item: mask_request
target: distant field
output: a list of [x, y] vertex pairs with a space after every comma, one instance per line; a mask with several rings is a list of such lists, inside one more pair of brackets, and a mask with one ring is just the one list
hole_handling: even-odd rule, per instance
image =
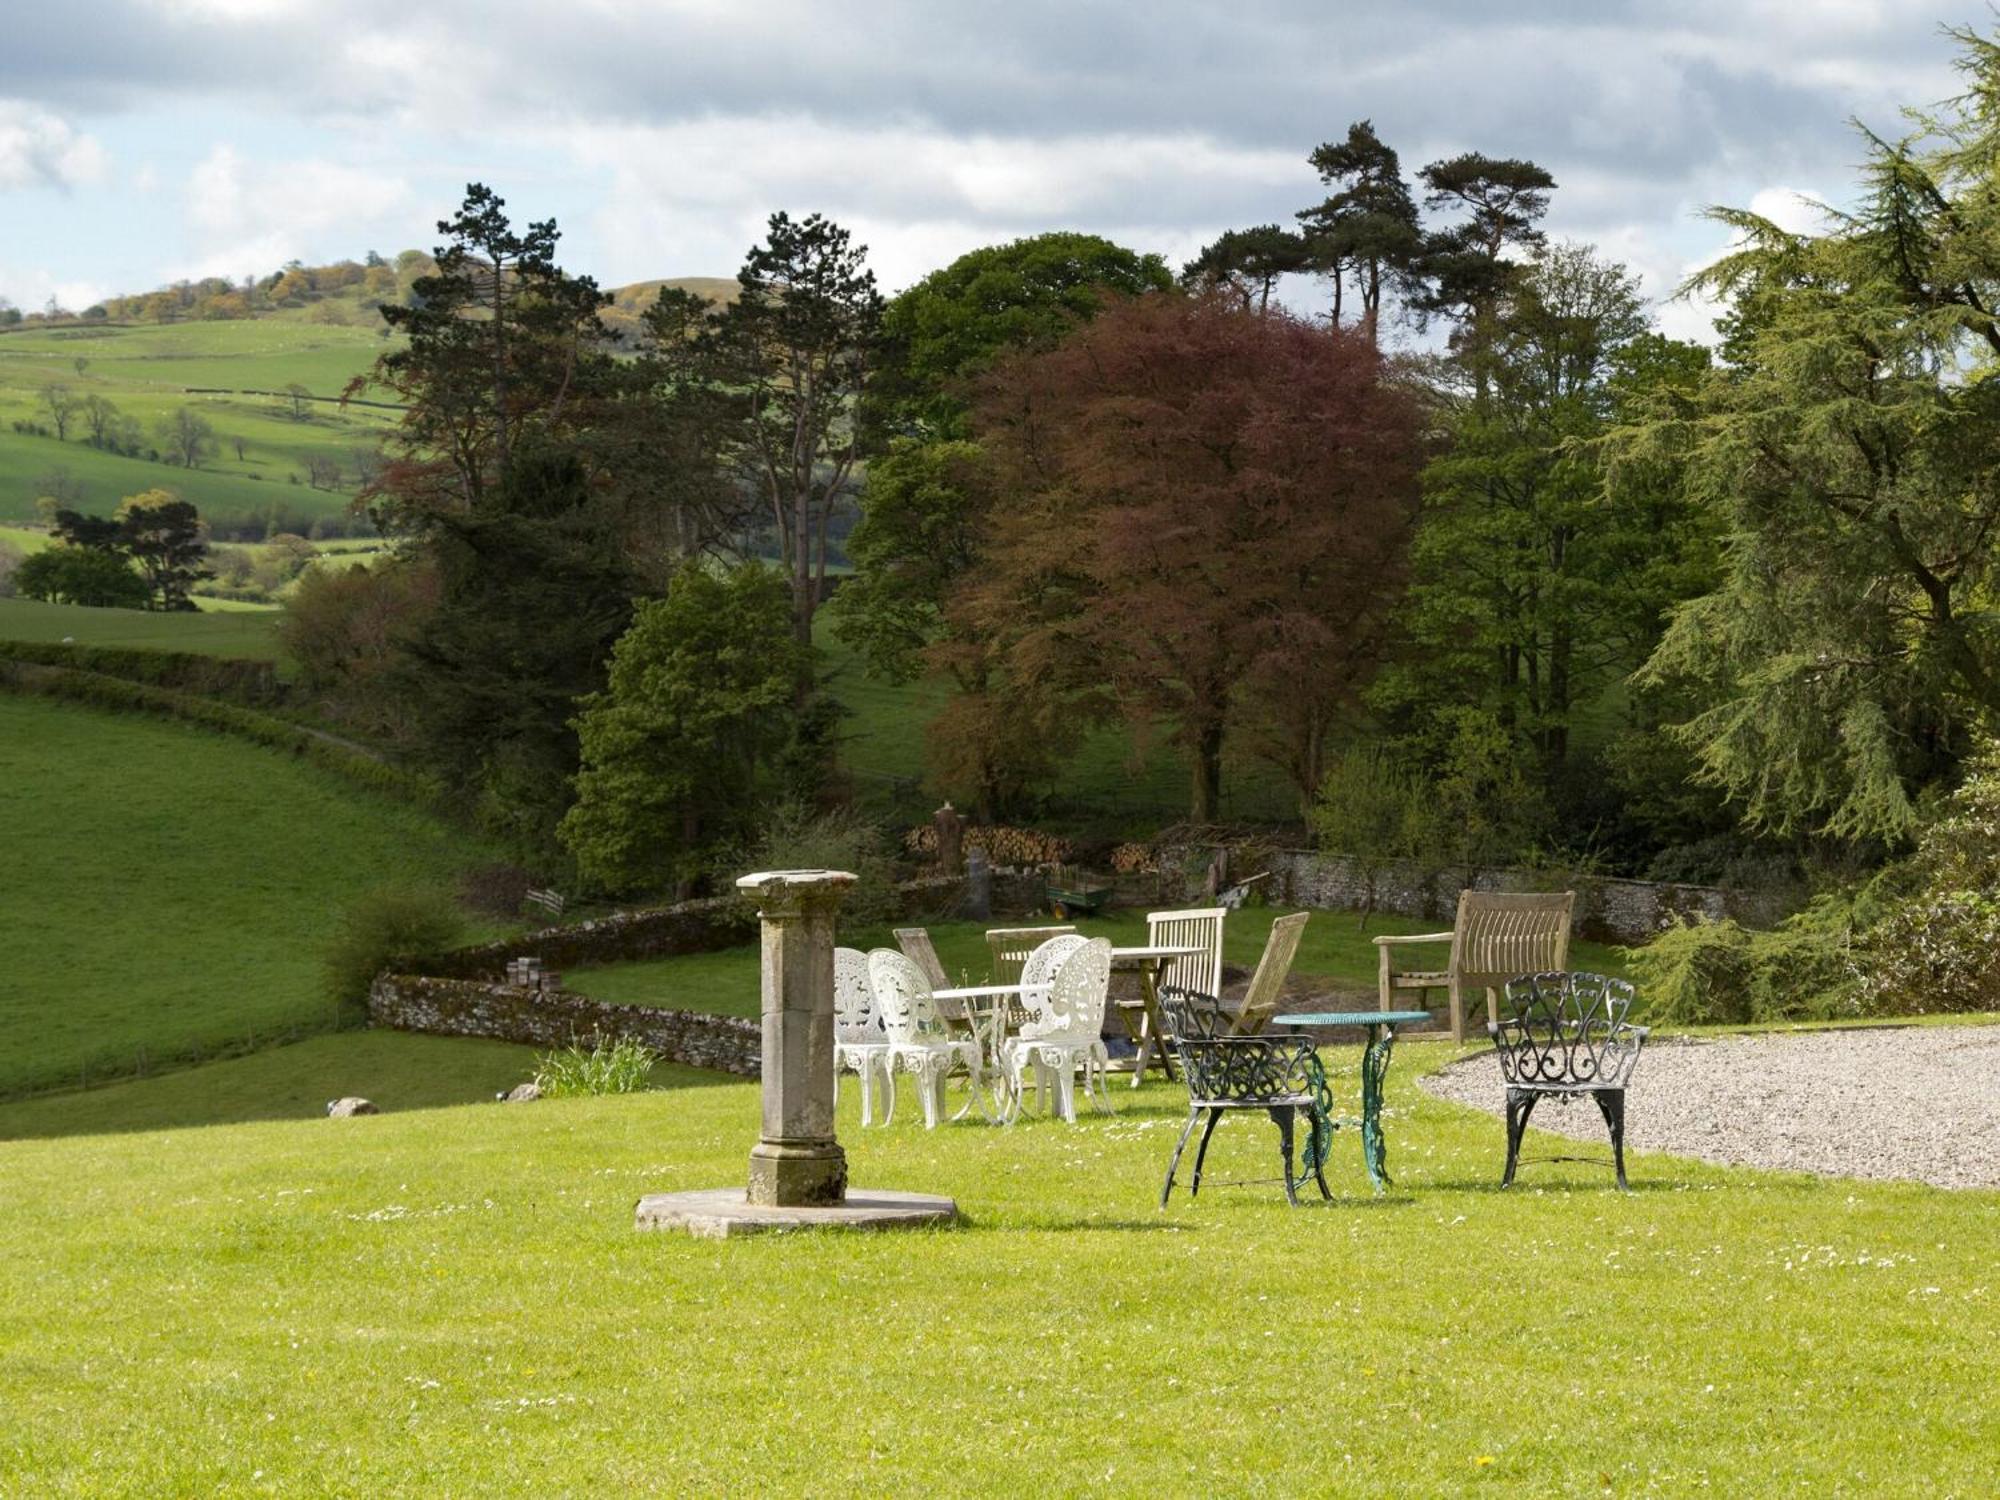
[[0, 600], [0, 639], [55, 642], [71, 639], [80, 644], [194, 652], [222, 656], [274, 659], [280, 654], [275, 630], [279, 612], [261, 607], [191, 613], [155, 613], [143, 611], [87, 608], [14, 598]]
[[5, 850], [5, 878], [0, 880], [0, 933], [6, 934], [11, 973], [0, 991], [0, 1092], [77, 1080], [85, 1068], [130, 1070], [141, 1048], [155, 1058], [185, 1048], [223, 1045], [329, 1016], [319, 989], [319, 959], [347, 903], [382, 884], [447, 884], [463, 869], [491, 857], [476, 841], [419, 812], [387, 802], [277, 753], [194, 729], [37, 700], [0, 696], [0, 848]]
[[[344, 512], [356, 486], [353, 453], [372, 446], [395, 418], [392, 412], [315, 402], [307, 421], [294, 421], [276, 399], [267, 396], [189, 394], [189, 388], [277, 392], [296, 382], [318, 396], [337, 397], [351, 378], [366, 371], [386, 345], [370, 328], [262, 319], [238, 321], [22, 332], [0, 337], [0, 521], [32, 517], [38, 478], [60, 465], [84, 488], [83, 508], [107, 514], [123, 496], [154, 486], [175, 489], [215, 522], [263, 515], [272, 509], [313, 518]], [[78, 397], [101, 394], [138, 422], [153, 444], [158, 423], [181, 405], [193, 407], [211, 422], [220, 440], [216, 454], [198, 471], [106, 454], [88, 447], [74, 429], [68, 442], [13, 432], [17, 419], [48, 424], [37, 393], [51, 382], [65, 385]], [[305, 464], [315, 456], [334, 460], [344, 474], [335, 491], [312, 490]], [[232, 440], [241, 437], [245, 446], [240, 460]]]

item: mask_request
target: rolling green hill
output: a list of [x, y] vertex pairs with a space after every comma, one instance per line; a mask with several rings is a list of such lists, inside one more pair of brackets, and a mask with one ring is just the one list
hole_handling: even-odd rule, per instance
[[381, 885], [443, 885], [490, 854], [477, 842], [422, 813], [387, 802], [281, 754], [195, 729], [38, 700], [0, 696], [0, 841], [7, 857], [0, 885], [0, 931], [7, 934], [12, 973], [0, 993], [0, 1093], [78, 1081], [85, 1072], [132, 1071], [142, 1051], [152, 1059], [239, 1043], [278, 1029], [323, 1024], [330, 1012], [319, 986], [319, 961], [343, 911], [359, 894]]
[[[381, 336], [365, 329], [264, 318], [204, 323], [28, 329], [0, 336], [0, 521], [31, 519], [44, 476], [61, 468], [82, 491], [80, 509], [108, 514], [124, 496], [149, 488], [168, 487], [195, 503], [210, 523], [229, 526], [276, 512], [289, 530], [344, 513], [358, 484], [356, 454], [373, 448], [395, 414], [372, 408], [338, 406], [334, 401], [352, 377], [365, 373], [385, 345]], [[159, 445], [157, 426], [183, 405], [199, 412], [215, 429], [218, 450], [198, 470], [100, 451], [88, 446], [80, 418], [64, 440], [14, 430], [15, 422], [51, 425], [40, 393], [54, 383], [78, 398], [101, 395], [138, 423], [146, 443]], [[295, 382], [327, 400], [312, 403], [305, 420], [295, 420], [279, 398], [242, 392], [283, 390]], [[313, 489], [308, 463], [315, 459], [333, 462], [341, 476], [333, 489]]]
[[[360, 483], [355, 455], [372, 449], [396, 418], [392, 410], [336, 402], [350, 380], [367, 372], [391, 338], [377, 310], [352, 289], [303, 307], [277, 309], [249, 318], [170, 323], [27, 325], [0, 334], [0, 523], [30, 519], [45, 476], [60, 467], [83, 490], [80, 509], [108, 514], [124, 496], [149, 488], [169, 487], [195, 503], [210, 523], [234, 529], [252, 518], [274, 518], [283, 528], [304, 532], [313, 520], [343, 515]], [[66, 441], [15, 430], [15, 423], [51, 426], [40, 392], [56, 383], [78, 398], [101, 395], [138, 423], [147, 443], [159, 447], [158, 426], [182, 406], [194, 408], [213, 425], [218, 451], [198, 470], [98, 451], [86, 444], [80, 420]], [[663, 285], [681, 286], [717, 301], [734, 298], [734, 279], [697, 277], [647, 281], [613, 289], [605, 323], [628, 336]], [[275, 395], [297, 383], [317, 398], [302, 421]], [[313, 489], [310, 461], [336, 464], [341, 476], [330, 488]], [[370, 391], [362, 399], [386, 400], [384, 392]]]

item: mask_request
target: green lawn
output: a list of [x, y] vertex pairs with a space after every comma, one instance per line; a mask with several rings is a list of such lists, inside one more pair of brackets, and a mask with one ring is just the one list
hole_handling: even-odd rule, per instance
[[[606, 1001], [755, 1016], [759, 1009], [759, 954], [754, 944], [715, 952], [573, 970], [565, 974], [565, 986]], [[1354, 913], [1317, 912], [1307, 924], [1292, 972], [1321, 977], [1332, 987], [1374, 992], [1377, 980], [1376, 935], [1439, 931], [1437, 924], [1409, 918], [1374, 916], [1364, 931]], [[930, 924], [929, 930], [947, 975], [969, 984], [988, 982], [989, 951], [983, 937], [987, 926], [1031, 924], [1025, 919], [983, 923], [955, 922]], [[1285, 907], [1233, 911], [1224, 921], [1225, 960], [1253, 969], [1261, 953], [1272, 921]], [[1133, 911], [1077, 922], [1079, 930], [1126, 946], [1146, 942], [1145, 913]], [[1615, 949], [1580, 941], [1572, 944], [1572, 966], [1622, 976], [1622, 963]], [[865, 948], [895, 945], [887, 930], [842, 931], [841, 944]]]
[[223, 656], [274, 659], [278, 656], [277, 612], [266, 608], [167, 613], [70, 606], [17, 598], [0, 598], [0, 639], [45, 642], [71, 640], [83, 645], [160, 649]]
[[6, 878], [0, 882], [0, 933], [6, 933], [12, 973], [0, 994], [0, 1093], [79, 1079], [86, 1069], [123, 1072], [176, 1051], [231, 1045], [280, 1028], [323, 1023], [330, 1011], [319, 990], [318, 961], [344, 908], [376, 885], [449, 882], [459, 870], [491, 857], [479, 844], [424, 814], [377, 798], [312, 767], [260, 747], [144, 717], [115, 715], [42, 700], [0, 697], [0, 828], [5, 830]]
[[533, 1075], [535, 1049], [486, 1040], [423, 1036], [371, 1030], [328, 1034], [242, 1056], [99, 1087], [0, 1102], [0, 1139], [105, 1133], [323, 1116], [329, 1100], [348, 1095], [367, 1097], [385, 1112], [484, 1102]]
[[[273, 506], [298, 517], [330, 516], [346, 508], [355, 487], [353, 453], [372, 445], [394, 419], [394, 413], [315, 402], [308, 420], [294, 420], [269, 396], [193, 394], [189, 390], [280, 391], [296, 381], [318, 396], [338, 396], [350, 378], [367, 370], [386, 345], [373, 329], [262, 319], [156, 326], [37, 330], [0, 336], [0, 520], [32, 518], [37, 478], [60, 465], [84, 488], [83, 509], [108, 514], [123, 496], [156, 486], [176, 489], [213, 522], [266, 514]], [[142, 425], [147, 443], [158, 443], [154, 428], [180, 406], [191, 406], [211, 422], [219, 441], [215, 455], [195, 471], [94, 451], [74, 429], [67, 442], [12, 431], [14, 420], [49, 421], [37, 404], [42, 387], [61, 382], [78, 397], [101, 394]], [[306, 461], [317, 456], [339, 463], [344, 478], [333, 492], [311, 489]], [[234, 439], [245, 442], [239, 458]]]
[[634, 1096], [0, 1144], [9, 1205], [0, 1220], [0, 1489], [25, 1495], [662, 1494], [1990, 1494], [1999, 1476], [2000, 1195], [1751, 1173], [1639, 1153], [1626, 1196], [1601, 1166], [1529, 1164], [1517, 1189], [1499, 1193], [1500, 1122], [1419, 1094], [1412, 1075], [1447, 1048], [1408, 1045], [1391, 1073], [1387, 1125], [1395, 1191], [1371, 1198], [1351, 1138], [1336, 1141], [1333, 1204], [1287, 1209], [1276, 1187], [1219, 1185], [1275, 1166], [1269, 1122], [1234, 1119], [1217, 1134], [1203, 1197], [1154, 1206], [1184, 1104], [1164, 1083], [1120, 1095], [1117, 1117], [1019, 1124], [859, 1129], [857, 1090], [844, 1091], [839, 1124], [855, 1184], [952, 1194], [970, 1221], [954, 1231], [706, 1242], [634, 1232], [631, 1206], [645, 1192], [741, 1183], [759, 1115], [755, 1085], [735, 1083]]

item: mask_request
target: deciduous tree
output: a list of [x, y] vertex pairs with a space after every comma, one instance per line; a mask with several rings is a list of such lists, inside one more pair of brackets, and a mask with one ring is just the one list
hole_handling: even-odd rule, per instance
[[587, 880], [615, 893], [678, 886], [685, 891], [708, 870], [720, 848], [742, 839], [778, 788], [778, 762], [793, 732], [792, 693], [804, 650], [792, 637], [789, 591], [781, 576], [758, 563], [725, 570], [691, 562], [678, 573], [665, 596], [642, 605], [615, 647], [606, 689], [582, 701], [576, 727], [583, 747], [576, 802], [562, 822], [561, 836]]
[[[1419, 409], [1361, 335], [1312, 325], [1277, 311], [1259, 317], [1228, 296], [1138, 298], [1112, 306], [1054, 350], [1004, 361], [985, 384], [975, 430], [996, 463], [997, 503], [983, 581], [962, 597], [972, 626], [1004, 642], [1009, 691], [1061, 701], [1077, 713], [1113, 706], [1136, 719], [1163, 721], [1194, 764], [1190, 814], [1203, 822], [1217, 816], [1225, 745], [1250, 723], [1279, 725], [1269, 749], [1293, 779], [1303, 803], [1322, 780], [1328, 725], [1367, 675], [1373, 655], [1350, 644], [1378, 628], [1397, 590], [1419, 463]], [[1314, 709], [1282, 720], [1271, 709], [1278, 695]]]

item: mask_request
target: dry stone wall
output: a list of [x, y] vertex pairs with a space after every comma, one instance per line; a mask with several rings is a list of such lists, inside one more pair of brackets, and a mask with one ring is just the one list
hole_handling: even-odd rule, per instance
[[[1353, 911], [1368, 904], [1372, 886], [1374, 910], [1451, 924], [1460, 890], [1520, 891], [1575, 890], [1578, 894], [1576, 931], [1596, 941], [1642, 944], [1685, 917], [1732, 918], [1749, 927], [1770, 927], [1795, 904], [1783, 893], [1637, 881], [1563, 872], [1452, 868], [1441, 870], [1408, 862], [1393, 862], [1370, 869], [1346, 856], [1301, 850], [1271, 850], [1252, 856], [1254, 866], [1239, 859], [1232, 873], [1237, 879], [1265, 868], [1273, 873], [1265, 892], [1274, 904]], [[1206, 866], [1204, 850], [1162, 850], [1162, 867], [1191, 869]]]
[[489, 1038], [548, 1048], [591, 1044], [596, 1039], [630, 1038], [646, 1045], [668, 1061], [745, 1076], [759, 1075], [761, 1027], [751, 1020], [698, 1012], [614, 1004], [571, 993], [436, 976], [387, 973], [378, 976], [371, 989], [368, 1008], [371, 1025], [421, 1033]]

